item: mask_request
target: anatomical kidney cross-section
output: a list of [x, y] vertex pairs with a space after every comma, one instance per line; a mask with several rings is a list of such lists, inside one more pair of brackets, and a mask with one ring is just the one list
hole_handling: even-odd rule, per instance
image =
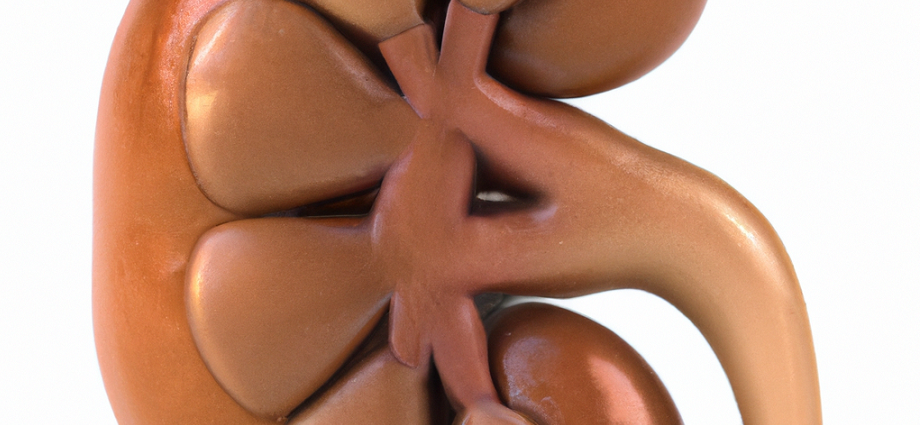
[[584, 96], [609, 90], [637, 79], [666, 59], [686, 39], [701, 14], [704, 0], [131, 0], [114, 43], [103, 85], [95, 153], [94, 320], [99, 361], [110, 401], [120, 424], [678, 424], [682, 421], [666, 389], [643, 358], [613, 332], [573, 312], [538, 302], [522, 303], [520, 296], [565, 298], [621, 288], [641, 289], [662, 297], [686, 315], [707, 338], [729, 378], [745, 424], [800, 425], [821, 423], [815, 356], [804, 301], [789, 258], [771, 226], [751, 204], [718, 178], [684, 161], [644, 145], [595, 118], [552, 98]]

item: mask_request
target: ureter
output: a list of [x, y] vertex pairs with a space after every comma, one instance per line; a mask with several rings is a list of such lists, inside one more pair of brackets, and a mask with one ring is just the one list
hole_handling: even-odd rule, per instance
[[537, 209], [501, 217], [471, 218], [466, 225], [472, 245], [467, 251], [481, 254], [467, 260], [476, 291], [557, 297], [569, 297], [620, 288], [636, 288], [657, 294], [680, 309], [708, 339], [730, 378], [745, 424], [820, 424], [820, 402], [812, 339], [801, 291], [785, 249], [769, 223], [749, 202], [717, 177], [684, 161], [644, 145], [586, 115], [561, 106], [529, 99], [491, 86], [491, 92], [483, 93], [493, 105], [482, 102], [503, 125], [493, 132], [472, 135], [483, 155], [510, 175], [522, 176], [542, 193], [546, 202]]
[[[565, 297], [621, 288], [637, 288], [657, 294], [677, 307], [700, 329], [718, 356], [732, 384], [745, 424], [820, 424], [820, 406], [816, 368], [810, 329], [799, 285], [785, 250], [769, 223], [745, 199], [715, 177], [684, 162], [648, 149], [629, 157], [630, 163], [607, 157], [609, 177], [601, 180], [580, 174], [593, 171], [588, 166], [570, 172], [564, 179], [578, 198], [559, 193], [554, 199], [553, 214], [542, 221], [534, 220], [535, 231], [504, 232], [500, 220], [478, 220], [475, 239], [485, 242], [474, 251], [489, 253], [501, 248], [506, 254], [498, 265], [487, 255], [469, 262], [482, 269], [472, 273], [490, 278], [478, 291]], [[566, 157], [556, 157], [557, 162], [567, 163]]]

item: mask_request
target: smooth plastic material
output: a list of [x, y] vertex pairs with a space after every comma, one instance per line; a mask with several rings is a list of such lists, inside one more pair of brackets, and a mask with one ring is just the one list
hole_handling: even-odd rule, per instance
[[507, 84], [519, 90], [545, 96], [566, 98], [590, 95], [619, 87], [636, 79], [652, 70], [673, 54], [689, 35], [701, 15], [706, 0], [644, 0], [640, 1], [578, 0], [555, 1], [532, 0], [522, 1], [503, 14], [490, 59], [489, 72]]
[[611, 331], [585, 318], [557, 307], [533, 303], [514, 306], [503, 310], [491, 319], [489, 346], [491, 368], [498, 389], [511, 408], [536, 419], [539, 423], [592, 425], [615, 424], [682, 424], [680, 417], [664, 386], [637, 352]]
[[[645, 22], [663, 22], [671, 35], [631, 42], [641, 60], [617, 58], [615, 67], [579, 65], [556, 76], [581, 94], [601, 90], [618, 79], [638, 77], [679, 45], [699, 15], [698, 0], [679, 13], [656, 1], [626, 7], [642, 19], [602, 14], [593, 3], [556, 0], [453, 1], [441, 23], [442, 4], [395, 0], [374, 4], [397, 17], [382, 19], [357, 6], [319, 1], [306, 5], [280, 0], [132, 0], [115, 40], [100, 102], [95, 163], [94, 320], [101, 369], [116, 416], [121, 424], [395, 423], [524, 424], [586, 423], [575, 412], [616, 420], [619, 414], [649, 423], [679, 423], [667, 393], [639, 356], [613, 334], [579, 316], [547, 307], [498, 308], [490, 341], [481, 316], [490, 314], [482, 294], [568, 297], [621, 288], [645, 289], [672, 303], [700, 328], [725, 368], [746, 424], [804, 425], [821, 423], [816, 366], [805, 305], [791, 264], [773, 228], [751, 204], [718, 178], [679, 159], [642, 144], [581, 111], [552, 100], [522, 94], [508, 85], [547, 95], [569, 95], [540, 79], [543, 59], [558, 49], [537, 33], [555, 31], [571, 45], [561, 56], [565, 62], [592, 64], [597, 35], [581, 32], [568, 16], [592, 16], [631, 34], [643, 34]], [[530, 9], [564, 10], [565, 26], [542, 27]], [[594, 387], [573, 388], [572, 380], [604, 371]], [[504, 54], [526, 57], [520, 69], [498, 63]], [[622, 410], [613, 394], [625, 395], [640, 409]], [[524, 51], [504, 42], [503, 33], [523, 37]], [[556, 412], [535, 401], [547, 397], [564, 404]], [[569, 353], [553, 361], [550, 350]], [[521, 340], [538, 347], [521, 351]]]

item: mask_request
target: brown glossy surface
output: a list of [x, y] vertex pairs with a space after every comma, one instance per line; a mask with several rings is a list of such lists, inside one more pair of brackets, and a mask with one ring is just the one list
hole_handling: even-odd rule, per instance
[[372, 268], [368, 267], [369, 241], [365, 234], [348, 227], [327, 226], [296, 218], [266, 218], [231, 222], [217, 227], [202, 236], [191, 257], [187, 298], [189, 321], [201, 356], [218, 381], [246, 409], [263, 417], [283, 417], [310, 396], [333, 375], [370, 332], [384, 312], [390, 294]]
[[531, 0], [520, 2], [503, 14], [490, 60], [489, 72], [513, 87], [523, 91], [553, 97], [575, 97], [598, 93], [626, 84], [642, 76], [667, 59], [687, 38], [701, 15], [706, 0], [635, 0], [617, 1], [595, 0]]
[[317, 399], [311, 402], [287, 423], [295, 425], [362, 424], [397, 425], [419, 425], [446, 424], [446, 408], [437, 397], [432, 395], [429, 373], [427, 368], [409, 368], [399, 363], [385, 347], [374, 352], [329, 388]]
[[580, 425], [603, 424], [681, 424], [680, 416], [666, 389], [649, 366], [628, 344], [611, 331], [588, 319], [560, 308], [542, 304], [521, 304], [501, 311], [492, 321], [489, 340], [490, 362], [496, 385], [504, 401], [513, 409], [527, 415], [542, 424], [576, 424]]
[[522, 0], [461, 0], [462, 4], [470, 9], [482, 14], [493, 14], [502, 12]]
[[298, 0], [311, 6], [328, 18], [343, 27], [345, 31], [363, 40], [367, 38], [376, 42], [393, 36], [422, 23], [425, 4], [425, 0], [351, 0], [347, 1], [333, 0]]
[[184, 297], [187, 266], [193, 245], [206, 230], [237, 217], [212, 204], [201, 192], [188, 165], [181, 124], [182, 84], [191, 48], [193, 28], [218, 1], [134, 1], [130, 3], [115, 39], [105, 75], [98, 117], [94, 163], [93, 317], [97, 351], [105, 385], [117, 419], [122, 424], [276, 424], [274, 420], [261, 420], [246, 411], [221, 388], [203, 363], [190, 332]]
[[304, 7], [283, 1], [235, 1], [226, 5], [209, 18], [198, 33], [186, 83], [187, 145], [192, 168], [205, 194], [217, 204], [235, 212], [258, 214], [287, 209], [349, 193], [376, 185], [386, 168], [404, 148], [411, 134], [409, 125], [416, 119], [411, 110], [361, 54], [324, 20]]
[[[377, 393], [382, 376], [393, 376], [412, 422], [426, 401], [419, 384], [434, 366], [459, 423], [526, 424], [529, 419], [501, 404], [489, 366], [485, 331], [472, 297], [483, 292], [566, 297], [620, 288], [641, 288], [672, 302], [700, 328], [726, 369], [746, 424], [820, 424], [816, 369], [805, 306], [789, 259], [768, 222], [742, 197], [713, 175], [641, 143], [565, 104], [521, 95], [485, 73], [498, 16], [478, 13], [452, 2], [439, 44], [434, 25], [417, 25], [380, 43], [380, 51], [404, 98], [364, 61], [360, 53], [308, 8], [277, 0], [173, 0], [133, 0], [115, 41], [100, 104], [95, 164], [94, 318], [101, 369], [120, 423], [242, 424], [305, 421], [330, 410], [302, 406], [347, 406], [345, 394]], [[378, 353], [363, 362], [360, 345], [387, 308], [389, 359]], [[610, 353], [617, 344], [586, 345], [574, 339], [565, 349]], [[367, 208], [366, 216], [310, 218], [355, 209]], [[341, 199], [383, 180], [379, 188]]]

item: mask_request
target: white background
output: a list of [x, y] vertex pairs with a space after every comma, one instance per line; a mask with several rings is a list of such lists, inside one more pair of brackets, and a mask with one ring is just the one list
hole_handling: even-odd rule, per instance
[[[773, 223], [795, 263], [810, 314], [819, 368], [825, 419], [827, 424], [920, 423], [916, 402], [920, 397], [920, 314], [916, 305], [920, 259], [920, 179], [916, 172], [920, 151], [920, 4], [911, 0], [867, 2], [816, 0], [750, 2], [711, 0], [690, 40], [669, 61], [636, 83], [578, 103], [635, 138], [714, 172], [750, 199]], [[114, 423], [96, 363], [91, 324], [91, 167], [96, 107], [105, 61], [126, 0], [63, 1], [4, 0], [0, 6], [0, 347], [0, 423]], [[674, 309], [649, 295], [617, 291], [582, 301], [579, 308], [617, 331], [643, 353], [669, 387], [688, 425], [741, 423], [725, 377], [699, 333]]]

